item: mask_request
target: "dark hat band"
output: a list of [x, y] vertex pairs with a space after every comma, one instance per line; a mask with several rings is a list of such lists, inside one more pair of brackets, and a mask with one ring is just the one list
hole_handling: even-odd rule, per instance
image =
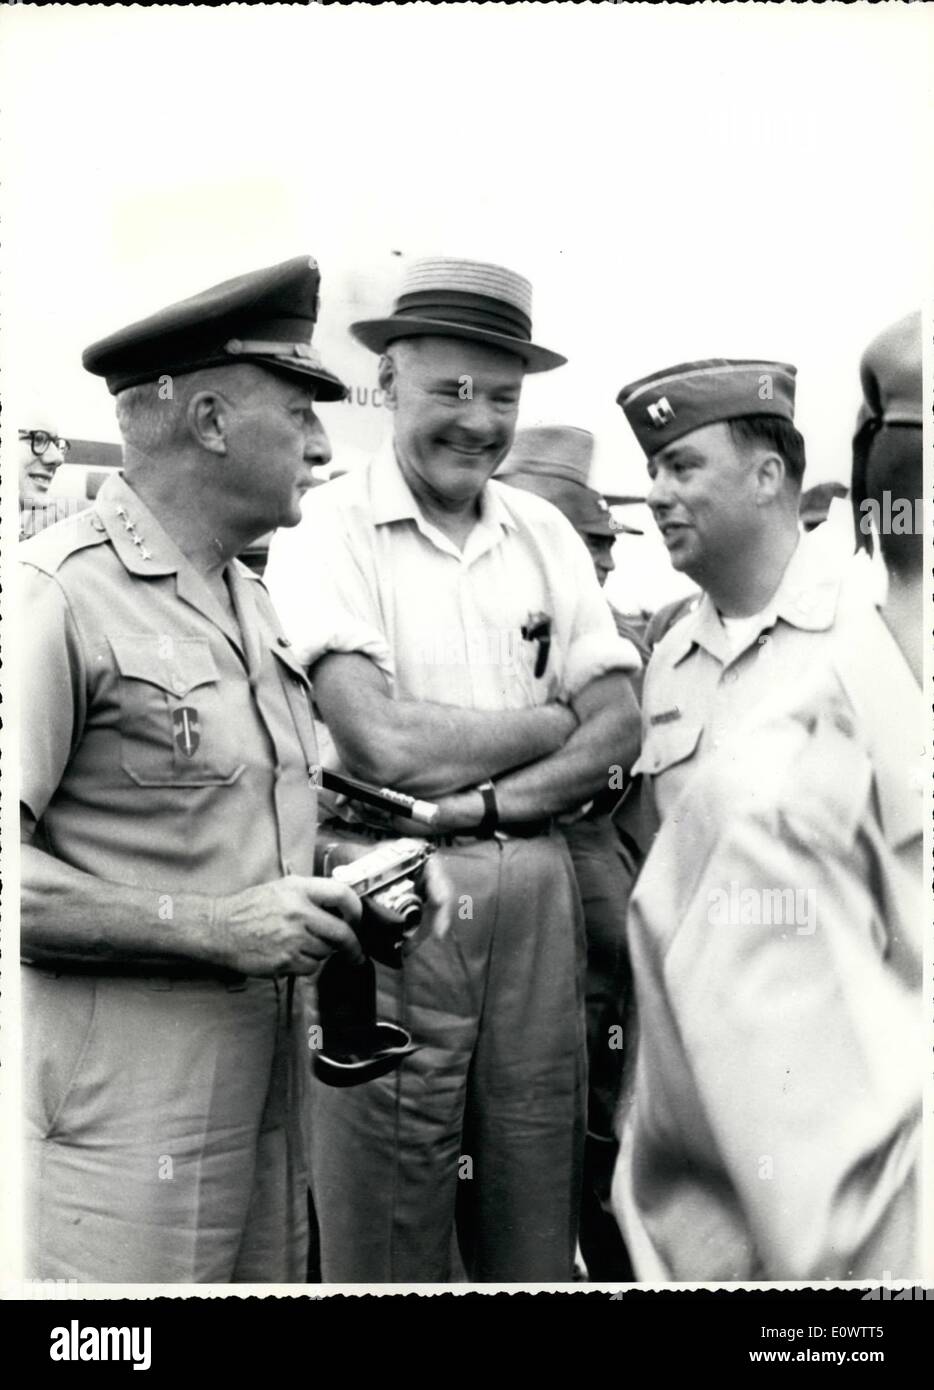
[[410, 318], [435, 319], [444, 322], [452, 321], [469, 327], [481, 329], [531, 342], [531, 321], [522, 311], [501, 300], [468, 292], [431, 290], [408, 293], [401, 296], [393, 311], [393, 318]]

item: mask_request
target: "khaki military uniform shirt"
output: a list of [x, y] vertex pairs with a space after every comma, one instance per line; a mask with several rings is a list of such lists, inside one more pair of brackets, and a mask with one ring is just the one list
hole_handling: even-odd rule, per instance
[[307, 681], [280, 629], [262, 583], [236, 561], [227, 568], [239, 626], [231, 621], [193, 568], [126, 482], [115, 476], [104, 484], [93, 507], [21, 544], [22, 610], [25, 619], [21, 798], [39, 824], [39, 845], [63, 861], [102, 879], [142, 886], [225, 895], [290, 873], [312, 873], [317, 796], [309, 772], [317, 760]]
[[834, 623], [842, 573], [807, 536], [802, 536], [774, 595], [738, 652], [731, 653], [729, 639], [712, 600], [705, 593], [694, 609], [673, 626], [655, 648], [642, 686], [643, 738], [641, 756], [633, 769], [649, 781], [655, 816], [663, 821], [699, 766], [778, 688], [791, 690], [817, 659]]
[[845, 600], [826, 664], [778, 693], [717, 757], [706, 758], [663, 822], [631, 902], [628, 929], [641, 1026], [634, 1100], [627, 1109], [613, 1198], [642, 1279], [702, 1280], [904, 1278], [920, 1273], [918, 1175], [923, 1054], [922, 979], [922, 758], [927, 733], [921, 691], [879, 615], [870, 606], [849, 614]]

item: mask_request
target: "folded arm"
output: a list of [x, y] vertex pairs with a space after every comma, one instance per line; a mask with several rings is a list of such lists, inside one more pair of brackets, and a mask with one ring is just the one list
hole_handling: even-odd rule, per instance
[[321, 658], [312, 670], [316, 702], [348, 772], [366, 780], [424, 796], [436, 796], [498, 775], [504, 771], [547, 757], [563, 747], [579, 722], [569, 707], [556, 703], [518, 711], [478, 711], [460, 707], [392, 698], [386, 677], [371, 660], [361, 655], [332, 653]]
[[[628, 770], [637, 757], [640, 740], [640, 713], [628, 678], [615, 670], [594, 679], [574, 698], [573, 705], [580, 724], [560, 749], [496, 780], [496, 796], [499, 819], [504, 823], [530, 820], [580, 807], [608, 785], [610, 778]], [[442, 800], [441, 815], [446, 829], [468, 829], [481, 821], [483, 808], [480, 794], [472, 790]]]

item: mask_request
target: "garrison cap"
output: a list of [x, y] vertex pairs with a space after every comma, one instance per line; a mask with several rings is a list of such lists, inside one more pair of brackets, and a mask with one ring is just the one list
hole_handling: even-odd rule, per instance
[[885, 424], [922, 426], [922, 335], [920, 311], [916, 311], [893, 324], [874, 338], [863, 354], [859, 368], [864, 399], [858, 424], [872, 417]]
[[209, 367], [252, 362], [314, 386], [321, 401], [341, 400], [348, 394], [345, 385], [323, 365], [311, 342], [319, 301], [320, 272], [313, 258], [302, 256], [228, 280], [117, 331], [86, 348], [81, 358], [87, 371], [105, 378], [111, 394], [164, 375], [180, 375]]
[[851, 494], [858, 549], [873, 551], [872, 534], [864, 529], [863, 504], [868, 499], [880, 499], [886, 490], [911, 500], [923, 496], [922, 407], [923, 381], [921, 312], [916, 310], [878, 334], [864, 351], [859, 365], [863, 396], [853, 443]]
[[751, 415], [774, 415], [793, 423], [796, 368], [786, 363], [766, 360], [714, 358], [689, 362], [659, 371], [623, 387], [617, 398], [645, 454], [650, 456], [698, 428], [714, 423]]
[[613, 536], [620, 533], [644, 534], [635, 528], [626, 525], [613, 516], [603, 495], [588, 485], [594, 447], [594, 437], [589, 431], [575, 427], [555, 426], [528, 428], [517, 432], [510, 452], [496, 475], [496, 479], [536, 494], [558, 507], [577, 530], [594, 535]]

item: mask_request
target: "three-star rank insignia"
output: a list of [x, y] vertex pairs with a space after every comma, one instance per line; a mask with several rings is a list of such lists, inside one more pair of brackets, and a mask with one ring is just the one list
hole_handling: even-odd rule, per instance
[[181, 753], [189, 758], [193, 757], [200, 743], [200, 729], [198, 712], [194, 707], [183, 706], [174, 710], [172, 718], [175, 743]]

